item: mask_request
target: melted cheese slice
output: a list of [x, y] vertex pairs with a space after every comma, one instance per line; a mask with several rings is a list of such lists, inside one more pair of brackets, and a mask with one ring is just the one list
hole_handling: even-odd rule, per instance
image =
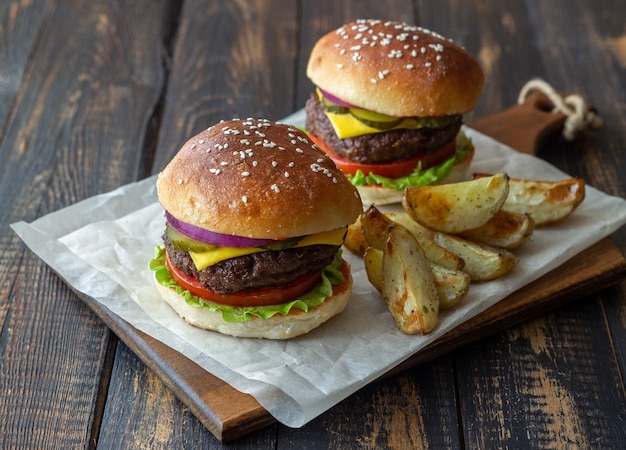
[[[261, 252], [268, 250], [257, 247], [246, 247], [242, 248], [234, 247], [214, 247], [213, 249], [203, 252], [189, 252], [190, 256], [195, 264], [197, 269], [200, 270], [224, 260], [240, 256]], [[315, 245], [343, 245], [346, 229], [345, 227], [332, 230], [307, 236], [300, 240], [293, 248]]]

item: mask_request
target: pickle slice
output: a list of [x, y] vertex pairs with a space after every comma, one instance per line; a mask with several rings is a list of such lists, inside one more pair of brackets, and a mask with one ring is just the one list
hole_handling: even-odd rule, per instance
[[200, 253], [213, 250], [216, 246], [200, 241], [191, 238], [179, 232], [168, 224], [167, 223], [165, 232], [173, 246], [179, 251]]
[[321, 106], [322, 104], [322, 109], [326, 112], [337, 114], [346, 114], [349, 112], [349, 108], [334, 103], [322, 96], [320, 96]]
[[350, 108], [350, 113], [361, 122], [370, 127], [383, 130], [390, 129], [400, 124], [403, 119], [401, 118], [390, 116], [372, 111], [356, 108]]
[[295, 247], [302, 238], [300, 237], [296, 237], [287, 239], [276, 241], [261, 247], [262, 248], [268, 250], [284, 250], [290, 248]]

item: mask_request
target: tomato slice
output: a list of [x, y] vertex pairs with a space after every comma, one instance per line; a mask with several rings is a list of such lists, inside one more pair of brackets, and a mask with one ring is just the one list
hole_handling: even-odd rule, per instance
[[382, 163], [368, 164], [352, 161], [335, 154], [332, 150], [317, 137], [309, 133], [311, 140], [331, 158], [342, 172], [349, 175], [355, 175], [359, 169], [366, 175], [373, 173], [389, 178], [397, 178], [411, 174], [421, 161], [421, 169], [426, 169], [442, 163], [453, 156], [456, 150], [456, 139], [437, 150], [433, 152], [425, 154], [421, 154], [405, 160], [398, 161], [387, 163]]
[[317, 284], [320, 279], [321, 271], [314, 272], [301, 276], [288, 285], [280, 287], [266, 287], [250, 292], [239, 292], [231, 294], [221, 294], [213, 292], [205, 288], [196, 278], [189, 276], [175, 268], [171, 262], [166, 251], [166, 265], [174, 281], [181, 287], [187, 290], [192, 294], [207, 300], [222, 304], [239, 307], [250, 306], [254, 307], [259, 306], [265, 306], [281, 304], [289, 301], [311, 290]]

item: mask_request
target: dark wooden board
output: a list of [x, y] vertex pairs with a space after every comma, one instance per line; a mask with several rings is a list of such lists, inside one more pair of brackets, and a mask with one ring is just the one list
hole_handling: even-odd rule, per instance
[[[474, 341], [545, 313], [559, 306], [617, 282], [626, 276], [626, 258], [610, 238], [605, 238], [548, 274], [509, 296], [497, 304], [448, 333], [431, 345], [395, 368], [387, 375], [397, 373], [446, 353]], [[140, 357], [211, 432], [221, 441], [228, 442], [275, 422], [274, 418], [250, 395], [239, 392], [169, 347], [137, 330], [126, 322], [90, 299], [85, 299], [110, 328]], [[523, 105], [518, 105], [469, 125], [477, 129], [488, 131], [500, 141], [515, 146], [528, 153], [534, 153], [542, 138], [561, 127], [565, 117], [547, 113], [538, 99], [542, 95], [534, 93]], [[522, 127], [513, 127], [516, 122]], [[504, 120], [505, 126], [499, 125]]]

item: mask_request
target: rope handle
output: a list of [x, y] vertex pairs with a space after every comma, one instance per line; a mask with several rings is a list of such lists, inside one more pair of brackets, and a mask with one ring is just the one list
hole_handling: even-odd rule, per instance
[[563, 130], [564, 139], [571, 141], [583, 132], [589, 130], [598, 130], [602, 125], [602, 120], [596, 112], [587, 108], [585, 101], [580, 95], [570, 95], [563, 97], [553, 89], [551, 85], [540, 79], [532, 79], [526, 83], [519, 93], [518, 100], [518, 104], [522, 104], [531, 91], [538, 90], [547, 96], [554, 106], [552, 113], [563, 113], [566, 117]]

